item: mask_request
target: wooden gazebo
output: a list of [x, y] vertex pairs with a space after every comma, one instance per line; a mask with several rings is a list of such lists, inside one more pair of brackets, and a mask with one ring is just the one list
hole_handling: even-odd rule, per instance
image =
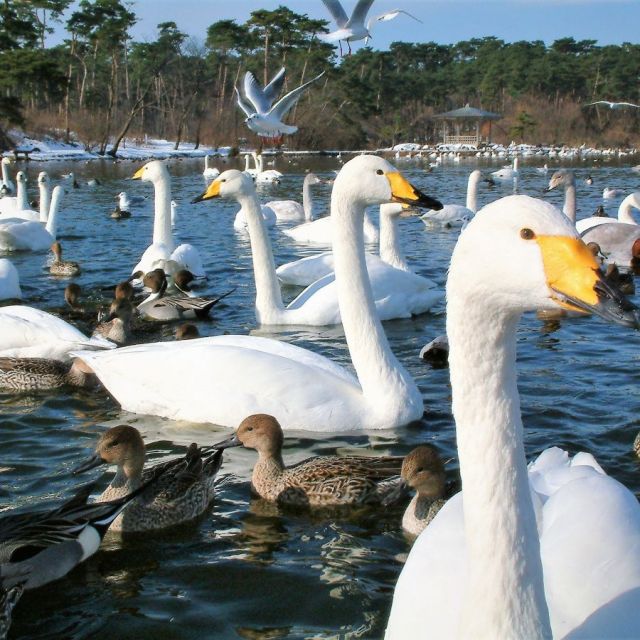
[[491, 122], [503, 118], [499, 114], [471, 107], [468, 104], [461, 108], [432, 116], [442, 122], [442, 144], [468, 144], [477, 146], [480, 142], [491, 142]]

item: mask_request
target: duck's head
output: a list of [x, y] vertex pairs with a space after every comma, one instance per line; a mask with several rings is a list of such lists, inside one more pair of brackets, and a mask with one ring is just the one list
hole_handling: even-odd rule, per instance
[[114, 299], [119, 300], [125, 299], [132, 300], [134, 293], [134, 289], [130, 281], [124, 281], [117, 284], [114, 291]]
[[159, 160], [155, 160], [147, 163], [135, 172], [131, 179], [134, 180], [139, 180], [153, 182], [169, 177], [169, 173], [165, 162]]
[[76, 283], [71, 283], [66, 286], [64, 293], [65, 300], [69, 306], [73, 308], [77, 307], [79, 299], [81, 295], [81, 287]]
[[401, 471], [401, 477], [403, 482], [415, 490], [422, 497], [433, 499], [441, 498], [444, 494], [445, 488], [445, 471], [443, 462], [435, 448], [430, 445], [422, 445], [412, 450], [403, 460]]
[[175, 340], [184, 340], [195, 339], [200, 337], [199, 331], [196, 325], [190, 323], [186, 323], [177, 327], [175, 331]]
[[255, 188], [252, 178], [244, 173], [234, 169], [223, 172], [214, 180], [210, 183], [204, 192], [191, 201], [195, 203], [220, 197], [236, 198], [240, 196], [249, 196], [255, 194]]
[[60, 242], [56, 240], [52, 244], [50, 248], [55, 257], [57, 261], [60, 261], [62, 252], [62, 248]]
[[518, 315], [527, 310], [556, 310], [558, 306], [568, 310], [596, 314], [610, 321], [633, 327], [639, 327], [638, 311], [619, 290], [607, 283], [593, 254], [580, 238], [571, 222], [555, 207], [541, 200], [522, 195], [512, 195], [493, 202], [479, 212], [460, 236], [452, 257], [447, 288], [447, 296], [451, 305], [461, 298], [465, 300], [468, 309], [473, 309], [473, 298], [485, 309], [487, 303], [507, 314]]
[[105, 464], [114, 464], [121, 468], [129, 479], [139, 475], [144, 464], [145, 448], [141, 435], [136, 428], [128, 425], [120, 425], [111, 428], [99, 438], [94, 454], [72, 472], [77, 474]]
[[123, 298], [125, 299], [114, 299], [110, 306], [109, 313], [105, 320], [109, 321], [113, 320], [120, 321], [125, 327], [129, 327], [134, 310], [132, 303], [129, 299]]
[[437, 200], [423, 193], [408, 182], [396, 168], [383, 158], [370, 155], [360, 155], [345, 163], [335, 179], [332, 197], [339, 198], [346, 196], [351, 200], [364, 206], [377, 205], [384, 203], [397, 203], [423, 207], [436, 210], [442, 209], [442, 204]]
[[173, 280], [177, 288], [183, 291], [191, 291], [190, 284], [195, 278], [192, 272], [186, 269], [179, 269], [173, 276]]
[[160, 267], [145, 274], [143, 278], [143, 286], [151, 291], [152, 293], [156, 293], [167, 286], [167, 282], [165, 272]]
[[274, 416], [266, 414], [255, 414], [249, 416], [243, 420], [232, 437], [214, 445], [213, 448], [221, 449], [238, 446], [243, 446], [247, 448], [255, 449], [262, 454], [269, 455], [278, 455], [281, 451], [284, 439], [282, 428]]
[[555, 172], [550, 178], [548, 186], [546, 190], [548, 192], [560, 187], [565, 187], [569, 185], [575, 184], [575, 177], [572, 171], [566, 169], [562, 169]]

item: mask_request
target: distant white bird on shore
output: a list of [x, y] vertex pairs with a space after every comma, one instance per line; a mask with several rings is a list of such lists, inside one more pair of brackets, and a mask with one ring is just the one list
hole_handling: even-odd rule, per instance
[[603, 100], [599, 100], [591, 103], [586, 104], [585, 106], [589, 106], [602, 105], [608, 107], [613, 110], [619, 110], [629, 108], [639, 108], [640, 110], [640, 105], [635, 104], [628, 102], [612, 102]]
[[319, 39], [331, 43], [339, 42], [340, 54], [342, 56], [341, 40], [346, 40], [350, 55], [351, 53], [350, 42], [364, 39], [366, 45], [371, 37], [370, 29], [375, 22], [387, 21], [394, 19], [401, 13], [406, 15], [419, 22], [422, 22], [410, 13], [401, 9], [396, 9], [380, 14], [369, 19], [365, 28], [365, 20], [374, 0], [359, 0], [349, 18], [339, 0], [322, 0], [339, 29], [327, 34], [318, 34]]
[[246, 72], [244, 84], [245, 100], [241, 95], [236, 86], [237, 103], [247, 116], [245, 122], [250, 130], [263, 137], [270, 137], [274, 138], [285, 134], [289, 135], [294, 133], [299, 129], [295, 126], [283, 124], [282, 120], [308, 87], [323, 76], [324, 72], [285, 95], [271, 107], [274, 82], [278, 81], [281, 85], [280, 75], [285, 76], [283, 68], [263, 90], [259, 85], [251, 72]]

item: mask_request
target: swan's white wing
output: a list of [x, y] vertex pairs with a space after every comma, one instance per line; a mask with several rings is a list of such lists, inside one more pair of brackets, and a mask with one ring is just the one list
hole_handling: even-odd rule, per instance
[[237, 104], [245, 114], [245, 115], [250, 116], [256, 113], [256, 110], [243, 99], [240, 93], [236, 87], [234, 87], [237, 97]]
[[323, 431], [347, 430], [359, 424], [362, 413], [362, 398], [360, 386], [351, 374], [327, 359], [306, 350], [278, 341], [249, 336], [218, 336], [187, 341], [154, 343], [128, 347], [109, 353], [114, 357], [103, 357], [93, 352], [82, 352], [81, 356], [94, 370], [102, 382], [125, 410], [196, 422], [208, 422], [234, 428], [248, 415], [254, 413], [269, 413], [277, 417], [284, 429], [305, 429]]
[[603, 224], [614, 223], [618, 222], [616, 220], [609, 217], [596, 216], [592, 216], [578, 221], [576, 223], [576, 228], [579, 234], [586, 232], [590, 228]]
[[244, 89], [245, 95], [255, 108], [256, 112], [263, 114], [268, 112], [271, 106], [271, 102], [266, 99], [264, 92], [251, 71], [246, 71], [244, 79]]
[[326, 73], [324, 71], [311, 80], [305, 83], [287, 94], [276, 103], [269, 111], [269, 115], [275, 116], [278, 120], [282, 120], [287, 113], [295, 104], [302, 94], [310, 85], [318, 80]]
[[40, 251], [48, 249], [55, 239], [45, 228], [39, 221], [25, 220], [18, 217], [0, 220], [0, 250], [23, 250]]
[[278, 73], [273, 78], [265, 87], [263, 91], [264, 96], [270, 107], [273, 103], [281, 91], [285, 80], [285, 67], [282, 67]]
[[294, 227], [283, 231], [288, 236], [299, 242], [305, 242], [330, 245], [332, 241], [331, 222], [331, 217], [327, 216]]
[[372, 5], [374, 0], [358, 0], [358, 1], [346, 26], [348, 27], [352, 27], [355, 25], [360, 25], [364, 26], [365, 20], [368, 13]]
[[341, 28], [346, 25], [349, 19], [341, 4], [338, 0], [322, 0], [325, 6], [331, 14], [332, 18], [336, 22], [337, 26]]
[[469, 209], [461, 205], [453, 204], [445, 204], [442, 209], [438, 211], [430, 210], [426, 212], [421, 216], [421, 220], [428, 223], [449, 224], [462, 223], [466, 217], [473, 217], [473, 212]]
[[145, 251], [140, 260], [132, 270], [132, 274], [138, 271], [142, 271], [146, 273], [158, 267], [163, 268], [164, 263], [170, 259], [171, 253], [168, 248], [164, 243], [159, 242], [157, 243], [152, 243]]
[[11, 299], [18, 299], [22, 298], [22, 293], [20, 288], [18, 271], [15, 267], [8, 259], [0, 258], [0, 300]]
[[324, 252], [320, 254], [303, 258], [280, 266], [276, 271], [278, 277], [282, 283], [299, 286], [308, 286], [319, 279], [333, 272], [334, 270], [333, 252]]
[[280, 200], [276, 201], [270, 201], [265, 203], [264, 207], [267, 207], [273, 211], [278, 220], [294, 221], [295, 220], [299, 221], [304, 219], [304, 210], [301, 204], [292, 200]]
[[585, 243], [595, 242], [600, 246], [601, 250], [607, 257], [607, 262], [612, 262], [621, 266], [629, 266], [632, 258], [632, 248], [634, 243], [640, 236], [640, 226], [626, 223], [614, 222], [609, 222], [588, 229], [580, 235]]
[[197, 249], [192, 245], [187, 243], [183, 243], [176, 248], [172, 253], [170, 259], [176, 262], [181, 268], [189, 270], [195, 277], [206, 277], [206, 273], [202, 261], [201, 257]]

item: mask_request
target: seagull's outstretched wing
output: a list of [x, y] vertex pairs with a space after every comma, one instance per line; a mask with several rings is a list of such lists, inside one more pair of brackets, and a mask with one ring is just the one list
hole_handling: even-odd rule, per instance
[[285, 95], [273, 106], [269, 112], [269, 114], [277, 117], [280, 122], [287, 113], [295, 104], [302, 94], [311, 84], [315, 82], [325, 74], [324, 70], [321, 74]]
[[625, 107], [640, 108], [640, 105], [628, 102], [621, 102], [617, 103], [613, 103], [620, 107]]
[[600, 101], [596, 101], [591, 103], [588, 103], [584, 106], [592, 106], [600, 104], [604, 104], [608, 106], [609, 106], [613, 103], [607, 101], [601, 100]]
[[285, 69], [286, 68], [282, 67], [279, 72], [275, 75], [268, 85], [266, 85], [263, 91], [265, 98], [268, 102], [270, 107], [273, 103], [279, 94], [282, 89], [284, 83], [285, 75]]
[[349, 19], [341, 4], [338, 0], [322, 0], [325, 6], [331, 14], [333, 19], [336, 23], [339, 28], [343, 28], [347, 23]]
[[418, 22], [422, 23], [422, 21], [413, 15], [406, 11], [401, 9], [395, 9], [373, 17], [368, 21], [367, 26], [367, 30], [370, 30], [371, 26], [378, 21], [388, 21], [393, 19], [397, 17], [401, 13], [410, 17]]
[[250, 116], [256, 113], [255, 109], [244, 100], [243, 99], [240, 93], [236, 87], [234, 87], [237, 97], [237, 102], [238, 106], [242, 109], [246, 116]]
[[358, 0], [358, 1], [346, 26], [348, 27], [352, 27], [355, 25], [360, 25], [364, 26], [364, 22], [369, 11], [372, 5], [374, 0]]
[[250, 71], [246, 71], [244, 78], [244, 92], [245, 96], [253, 105], [256, 112], [263, 114], [267, 112], [271, 106], [271, 102], [268, 102], [265, 96], [264, 91], [257, 81], [254, 75]]

